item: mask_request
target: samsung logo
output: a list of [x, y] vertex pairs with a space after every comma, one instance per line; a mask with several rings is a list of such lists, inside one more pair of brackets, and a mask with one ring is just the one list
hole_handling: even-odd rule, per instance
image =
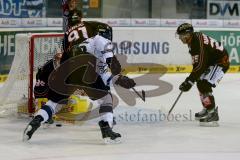
[[151, 54], [167, 54], [169, 53], [169, 49], [170, 45], [169, 42], [145, 42], [133, 41], [135, 42], [129, 41], [124, 41], [120, 42], [115, 42], [113, 43], [113, 47], [114, 53], [121, 54], [131, 54], [138, 55], [142, 54], [146, 55]]

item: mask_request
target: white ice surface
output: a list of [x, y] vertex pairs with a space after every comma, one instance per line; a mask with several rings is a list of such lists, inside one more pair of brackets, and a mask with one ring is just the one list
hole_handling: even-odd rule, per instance
[[64, 124], [63, 127], [53, 127], [46, 129], [40, 128], [28, 143], [21, 142], [23, 131], [30, 119], [19, 119], [14, 117], [8, 118], [0, 118], [0, 160], [85, 160], [94, 160], [98, 159], [105, 160], [112, 160], [116, 159], [123, 160], [149, 160], [153, 159], [174, 160], [191, 160], [195, 159], [200, 160], [212, 159], [217, 160], [240, 160], [240, 93], [240, 78], [239, 74], [226, 74], [218, 87], [214, 91], [217, 105], [219, 105], [220, 127], [213, 128], [209, 127], [200, 127], [196, 121], [193, 121], [193, 114], [201, 109], [201, 105], [196, 87], [193, 87], [190, 92], [183, 94], [173, 111], [175, 116], [183, 116], [188, 117], [187, 121], [182, 117], [175, 117], [175, 120], [170, 122], [166, 120], [146, 123], [142, 122], [128, 122], [132, 119], [136, 120], [136, 117], [129, 118], [132, 115], [141, 115], [137, 119], [142, 119], [144, 115], [150, 115], [150, 113], [159, 113], [159, 109], [163, 113], [169, 112], [168, 111], [179, 93], [178, 86], [185, 78], [187, 74], [166, 74], [161, 79], [173, 84], [173, 90], [167, 94], [157, 97], [151, 98], [147, 98], [145, 104], [139, 100], [135, 112], [132, 107], [125, 110], [119, 108], [115, 111], [117, 120], [119, 120], [118, 125], [113, 129], [123, 135], [123, 142], [118, 145], [105, 145], [102, 143], [101, 136], [98, 126], [93, 123], [87, 123], [80, 126], [68, 125]]

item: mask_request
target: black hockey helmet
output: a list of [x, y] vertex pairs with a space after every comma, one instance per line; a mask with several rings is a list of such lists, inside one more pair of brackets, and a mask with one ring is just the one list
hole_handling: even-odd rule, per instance
[[193, 33], [194, 31], [193, 26], [191, 24], [187, 23], [184, 23], [179, 26], [178, 27], [176, 33], [176, 34], [181, 35], [179, 34]]
[[68, 20], [69, 25], [72, 26], [73, 26], [81, 22], [82, 15], [82, 11], [78, 9], [73, 9], [75, 10], [71, 10], [69, 13]]
[[108, 24], [102, 23], [103, 24], [99, 24], [97, 28], [98, 32], [99, 35], [111, 41], [112, 41], [112, 26], [111, 28]]

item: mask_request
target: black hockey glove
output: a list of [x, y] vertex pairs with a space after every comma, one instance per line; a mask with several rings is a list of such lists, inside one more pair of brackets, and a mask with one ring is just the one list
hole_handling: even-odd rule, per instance
[[121, 73], [122, 67], [121, 69], [121, 65], [116, 56], [112, 56], [114, 57], [108, 58], [107, 57], [106, 62], [111, 70], [111, 71], [113, 75], [117, 75]]
[[187, 78], [186, 79], [179, 87], [180, 90], [184, 92], [185, 92], [189, 91], [194, 84], [194, 82], [193, 82]]
[[119, 85], [124, 88], [129, 89], [135, 86], [136, 84], [134, 80], [126, 76], [124, 76], [120, 75], [118, 79], [116, 80], [115, 84]]

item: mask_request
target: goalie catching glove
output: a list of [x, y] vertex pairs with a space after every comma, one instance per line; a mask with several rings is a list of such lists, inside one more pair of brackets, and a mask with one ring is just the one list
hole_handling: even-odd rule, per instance
[[124, 88], [128, 89], [133, 88], [136, 84], [134, 80], [126, 76], [120, 75], [118, 79], [116, 80], [115, 84], [118, 85], [119, 85]]

